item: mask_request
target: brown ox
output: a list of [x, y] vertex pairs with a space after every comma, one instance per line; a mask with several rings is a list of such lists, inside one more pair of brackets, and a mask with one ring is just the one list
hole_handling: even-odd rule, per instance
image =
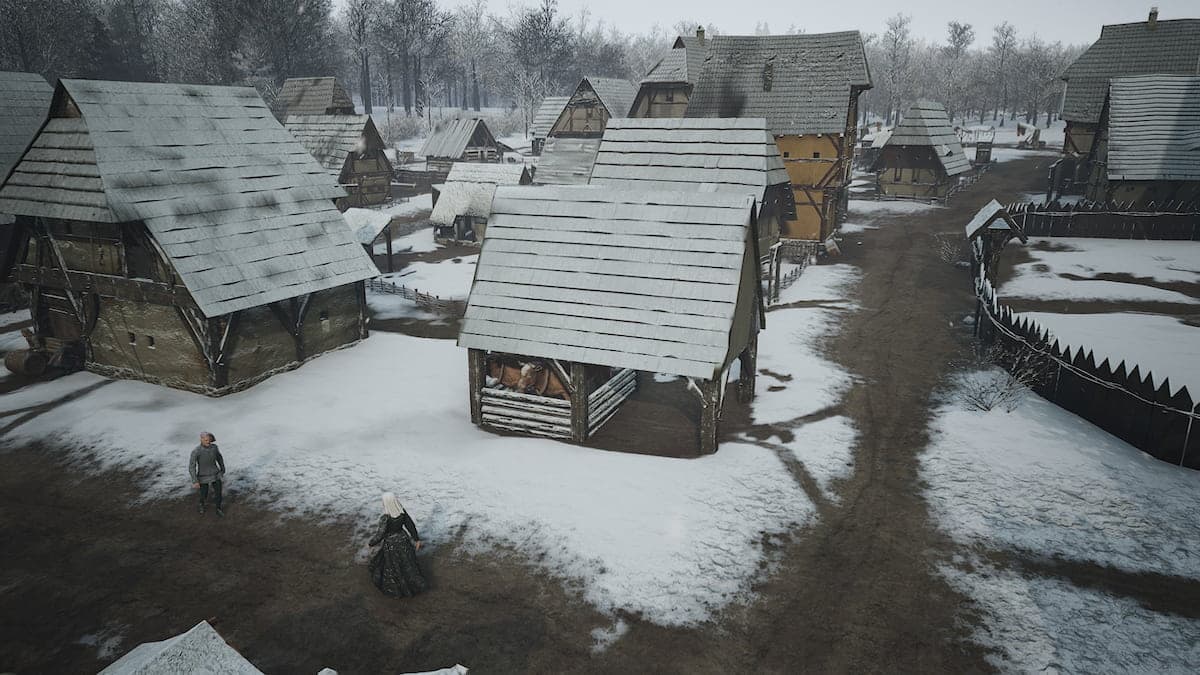
[[570, 400], [570, 395], [557, 375], [543, 363], [530, 362], [522, 363], [517, 366], [507, 364], [498, 359], [489, 360], [488, 369], [490, 377], [499, 381], [501, 385], [508, 389], [522, 393]]

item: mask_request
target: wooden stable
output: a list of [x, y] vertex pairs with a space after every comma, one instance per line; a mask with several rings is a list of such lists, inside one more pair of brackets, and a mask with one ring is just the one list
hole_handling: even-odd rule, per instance
[[253, 88], [61, 80], [55, 90], [49, 118], [0, 189], [0, 211], [17, 215], [12, 252], [4, 261], [2, 275], [29, 288], [35, 345], [64, 367], [80, 366], [108, 376], [139, 379], [212, 395], [236, 391], [327, 351], [351, 344], [367, 336], [364, 281], [378, 273], [332, 202], [345, 194], [314, 159], [276, 120]]
[[694, 36], [678, 36], [670, 49], [663, 58], [651, 68], [641, 82], [629, 116], [636, 118], [679, 118], [684, 117], [694, 87], [702, 69], [707, 52], [707, 43], [704, 27], [699, 27]]
[[1088, 165], [1092, 167], [1085, 193], [1087, 199], [1096, 202], [1119, 202], [1143, 207], [1200, 200], [1200, 75], [1158, 75], [1113, 78], [1102, 114], [1097, 137], [1088, 156]]
[[393, 168], [385, 153], [386, 146], [369, 115], [290, 115], [286, 121], [286, 127], [322, 166], [336, 175], [338, 184], [346, 190], [347, 196], [339, 199], [336, 204], [343, 211], [349, 208], [383, 204], [390, 201]]
[[333, 77], [305, 77], [286, 79], [271, 107], [277, 119], [282, 122], [292, 115], [355, 115], [356, 111], [353, 101], [343, 86]]
[[550, 131], [571, 98], [564, 96], [562, 97], [545, 97], [539, 106], [529, 127], [529, 131], [531, 138], [531, 154], [536, 157], [541, 154]]
[[971, 164], [961, 147], [959, 138], [952, 128], [943, 105], [932, 101], [920, 101], [907, 110], [902, 120], [892, 131], [871, 168], [875, 171], [878, 194], [883, 196], [927, 200], [944, 200], [959, 187], [959, 176], [971, 172]]
[[433, 186], [433, 207], [430, 219], [434, 226], [436, 239], [461, 243], [478, 243], [482, 241], [491, 212], [492, 199], [498, 185], [529, 185], [532, 181], [530, 174], [523, 164], [490, 164], [456, 163], [451, 169], [445, 183]]
[[796, 217], [785, 224], [782, 236], [785, 240], [824, 241], [845, 217], [856, 140], [859, 95], [872, 86], [861, 35], [856, 31], [834, 33], [766, 36], [716, 36], [708, 40], [707, 56], [687, 108], [686, 117], [766, 117], [789, 173], [796, 206]]
[[1111, 78], [1150, 74], [1196, 75], [1200, 56], [1200, 18], [1158, 21], [1157, 8], [1151, 10], [1147, 21], [1103, 26], [1100, 37], [1067, 68], [1061, 78], [1066, 82], [1061, 116], [1065, 122], [1064, 155], [1075, 160], [1058, 179], [1059, 184], [1065, 181], [1080, 185], [1086, 182], [1092, 169], [1086, 158], [1090, 155], [1094, 139], [1100, 128], [1101, 115]]
[[426, 158], [428, 171], [447, 174], [455, 162], [501, 162], [505, 148], [494, 137], [482, 118], [463, 118], [449, 121], [437, 127], [425, 141], [419, 153]]
[[789, 177], [776, 144], [764, 118], [660, 119], [610, 119], [591, 172], [590, 184], [633, 189], [677, 190], [707, 192], [726, 191], [754, 196], [757, 206], [758, 253], [764, 276], [770, 287], [778, 279], [780, 267], [779, 248], [781, 225], [794, 215], [795, 210]]
[[700, 403], [699, 446], [702, 453], [716, 452], [727, 378], [735, 361], [739, 361], [739, 394], [744, 401], [754, 397], [758, 329], [764, 325], [763, 296], [757, 273], [754, 199], [746, 194], [635, 190], [615, 187], [499, 187], [457, 344], [468, 349], [471, 418], [479, 426], [573, 440], [581, 444], [612, 416], [637, 385], [637, 372], [664, 373], [687, 378]]
[[627, 118], [638, 89], [631, 82], [622, 79], [588, 76], [581, 80], [549, 131], [548, 137], [575, 138], [599, 138], [603, 133], [609, 118]]

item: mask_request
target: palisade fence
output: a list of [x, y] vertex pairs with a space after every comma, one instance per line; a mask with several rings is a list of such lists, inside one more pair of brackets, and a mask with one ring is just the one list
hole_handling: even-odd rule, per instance
[[463, 300], [445, 299], [381, 279], [376, 278], [366, 281], [367, 290], [373, 292], [384, 294], [398, 295], [429, 311], [453, 318], [460, 318], [465, 314], [466, 304]]
[[1130, 369], [1123, 360], [1114, 368], [1107, 358], [1097, 365], [1092, 349], [1064, 347], [1036, 322], [1016, 315], [1008, 306], [1001, 304], [981, 264], [975, 282], [979, 313], [976, 329], [980, 341], [998, 346], [1004, 355], [1000, 364], [1011, 369], [1033, 367], [1039, 374], [1033, 387], [1036, 393], [1160, 460], [1194, 469], [1200, 469], [1200, 404], [1196, 406], [1185, 386], [1172, 395], [1169, 377], [1158, 381], [1149, 370], [1143, 372], [1135, 363]]
[[1006, 210], [1027, 236], [1048, 237], [1078, 237], [1159, 240], [1200, 240], [1200, 202], [1174, 202], [1156, 203], [1084, 202], [1073, 204], [1062, 204], [1056, 201], [1048, 204], [1023, 203], [1007, 205]]

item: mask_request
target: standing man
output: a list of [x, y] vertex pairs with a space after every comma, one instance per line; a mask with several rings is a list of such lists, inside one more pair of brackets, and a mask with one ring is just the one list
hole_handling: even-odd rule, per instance
[[222, 481], [225, 471], [224, 461], [215, 442], [215, 437], [210, 432], [201, 432], [200, 437], [200, 444], [192, 451], [189, 462], [189, 471], [194, 488], [199, 488], [199, 513], [204, 514], [210, 486], [214, 489], [214, 500], [217, 516], [223, 516], [222, 503]]

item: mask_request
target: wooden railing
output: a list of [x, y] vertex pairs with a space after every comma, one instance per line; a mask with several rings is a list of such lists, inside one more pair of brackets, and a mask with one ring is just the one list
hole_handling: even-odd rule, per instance
[[466, 301], [451, 299], [445, 299], [385, 280], [376, 278], [367, 281], [367, 287], [369, 291], [385, 294], [398, 295], [413, 302], [420, 307], [433, 312], [454, 318], [461, 318], [465, 313]]

